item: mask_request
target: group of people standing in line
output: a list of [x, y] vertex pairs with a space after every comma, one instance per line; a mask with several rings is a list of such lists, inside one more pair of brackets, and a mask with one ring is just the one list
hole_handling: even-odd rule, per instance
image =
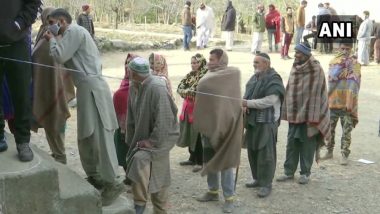
[[[195, 199], [201, 202], [219, 201], [219, 185], [217, 181], [221, 176], [221, 184], [225, 201], [223, 208], [224, 213], [232, 213], [235, 188], [233, 168], [238, 167], [239, 161], [233, 157], [240, 156], [240, 147], [246, 148], [252, 175], [253, 182], [245, 184], [247, 188], [258, 188], [257, 196], [266, 197], [272, 192], [272, 184], [275, 173], [277, 158], [276, 144], [278, 139], [277, 132], [281, 120], [288, 120], [289, 126], [283, 175], [277, 178], [278, 183], [294, 179], [298, 164], [300, 168], [299, 184], [306, 184], [310, 182], [311, 168], [314, 160], [319, 161], [333, 158], [335, 131], [337, 123], [340, 119], [342, 127], [341, 158], [340, 164], [345, 165], [349, 163], [348, 158], [350, 154], [351, 132], [358, 122], [358, 95], [360, 87], [361, 67], [352, 53], [353, 46], [351, 41], [342, 40], [339, 44], [338, 54], [330, 61], [327, 81], [322, 67], [317, 59], [311, 53], [311, 48], [308, 43], [301, 43], [295, 46], [295, 57], [286, 88], [282, 79], [272, 66], [269, 55], [265, 53], [257, 53], [253, 59], [254, 73], [247, 83], [242, 101], [238, 92], [240, 85], [234, 77], [240, 73], [238, 69], [228, 66], [228, 60], [227, 53], [220, 49], [215, 49], [210, 52], [210, 59], [206, 70], [194, 66], [197, 58], [200, 65], [205, 63], [202, 57], [198, 54], [192, 57], [192, 70], [180, 83], [177, 90], [184, 99], [180, 120], [180, 137], [176, 145], [181, 147], [188, 146], [190, 158], [179, 165], [194, 165], [193, 172], [201, 171], [201, 175], [207, 175], [208, 191]], [[321, 158], [319, 152], [321, 147], [325, 145], [327, 140], [327, 152]], [[218, 58], [220, 64], [215, 70], [214, 63], [214, 58]], [[203, 168], [199, 163], [198, 157], [203, 157]], [[229, 126], [227, 131], [224, 126]]]
[[[317, 26], [323, 21], [333, 21], [338, 15], [337, 11], [327, 2], [318, 4], [318, 13], [312, 16], [312, 20], [306, 24], [306, 17], [305, 9], [307, 6], [307, 0], [302, 0], [295, 13], [291, 6], [287, 6], [285, 15], [282, 16], [276, 8], [274, 4], [270, 4], [266, 14], [264, 4], [258, 4], [253, 16], [251, 53], [256, 54], [262, 52], [262, 44], [264, 40], [264, 32], [267, 31], [267, 35], [269, 51], [280, 52], [282, 59], [293, 59], [289, 55], [289, 48], [294, 39], [294, 45], [298, 45], [301, 42], [308, 42], [312, 37], [311, 47], [316, 50], [319, 42], [319, 52], [328, 54], [333, 52], [333, 39], [317, 39]], [[369, 11], [363, 11], [363, 18], [357, 17], [355, 28], [356, 37], [353, 42], [357, 42], [357, 50], [355, 49], [356, 54], [360, 63], [365, 66], [369, 64], [369, 59], [373, 57], [376, 63], [380, 64], [380, 24], [374, 21], [369, 19]], [[196, 15], [196, 23], [192, 22], [191, 15], [191, 1], [186, 1], [182, 15], [182, 22], [184, 33], [184, 49], [189, 51], [192, 34], [192, 28], [197, 29], [197, 49], [205, 48], [214, 30], [214, 14], [212, 8], [201, 3]], [[221, 29], [226, 42], [225, 49], [230, 52], [233, 46], [236, 21], [236, 11], [232, 4], [229, 0], [221, 22]], [[309, 33], [307, 34], [303, 33], [306, 29]]]
[[[358, 122], [358, 98], [361, 66], [352, 54], [352, 43], [341, 40], [338, 53], [330, 62], [327, 83], [322, 66], [312, 55], [310, 44], [301, 42], [295, 46], [295, 57], [286, 88], [281, 77], [272, 66], [269, 54], [257, 51], [253, 61], [253, 74], [247, 83], [245, 93], [241, 94], [240, 69], [229, 66], [228, 53], [219, 48], [211, 50], [207, 60], [200, 53], [191, 57], [191, 70], [178, 86], [177, 91], [184, 100], [179, 118], [174, 98], [166, 60], [163, 56], [153, 53], [147, 59], [128, 53], [125, 62], [125, 75], [118, 91], [112, 96], [108, 85], [102, 76], [100, 56], [91, 33], [83, 27], [72, 23], [72, 16], [65, 9], [45, 8], [42, 13], [42, 23], [32, 55], [33, 62], [51, 66], [41, 68], [3, 59], [7, 57], [23, 60], [28, 60], [25, 28], [33, 23], [41, 2], [36, 0], [28, 7], [33, 7], [32, 20], [26, 21], [25, 17], [14, 16], [22, 31], [12, 36], [2, 32], [0, 38], [1, 73], [9, 70], [22, 72], [17, 80], [10, 74], [9, 80], [12, 98], [15, 105], [15, 135], [20, 161], [32, 161], [33, 153], [29, 146], [30, 130], [29, 124], [30, 120], [28, 88], [31, 77], [26, 71], [34, 70], [35, 90], [51, 100], [46, 103], [32, 103], [42, 112], [35, 112], [37, 124], [47, 130], [47, 138], [55, 159], [62, 163], [66, 162], [63, 143], [65, 122], [69, 115], [66, 102], [73, 97], [73, 84], [76, 88], [78, 148], [81, 162], [89, 183], [100, 191], [103, 206], [108, 206], [125, 190], [117, 169], [119, 164], [125, 168], [126, 178], [125, 182], [131, 185], [136, 213], [143, 214], [150, 194], [155, 213], [166, 213], [170, 182], [170, 151], [174, 146], [189, 147], [190, 159], [180, 165], [197, 165], [192, 170], [207, 176], [208, 192], [196, 198], [200, 202], [219, 201], [219, 189], [221, 185], [224, 198], [223, 213], [233, 213], [236, 181], [233, 169], [239, 166], [242, 147], [246, 146], [253, 182], [246, 184], [247, 188], [258, 188], [258, 197], [266, 197], [271, 193], [277, 158], [276, 143], [278, 138], [277, 131], [281, 120], [288, 120], [289, 126], [283, 176], [276, 179], [280, 182], [293, 179], [299, 162], [301, 170], [298, 182], [303, 185], [309, 183], [314, 156], [319, 160], [319, 149], [326, 139], [328, 151], [321, 159], [333, 158], [335, 128], [340, 118], [343, 131], [341, 147], [342, 165], [347, 165], [350, 152], [351, 132]], [[3, 153], [8, 148], [4, 136], [0, 136], [0, 149]], [[21, 92], [20, 77], [26, 85]], [[48, 86], [52, 91], [40, 90]], [[233, 8], [231, 3], [225, 13]], [[25, 8], [20, 7], [16, 14]], [[21, 51], [25, 54], [13, 54]]]

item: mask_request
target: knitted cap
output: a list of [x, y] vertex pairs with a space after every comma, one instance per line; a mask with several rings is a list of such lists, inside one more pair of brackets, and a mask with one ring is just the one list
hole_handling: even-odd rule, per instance
[[146, 74], [150, 72], [150, 69], [149, 62], [145, 59], [141, 57], [136, 57], [128, 64], [128, 68], [134, 72], [142, 74]]
[[256, 56], [259, 56], [264, 58], [270, 61], [270, 58], [268, 54], [264, 53], [260, 52], [262, 53], [257, 53]]
[[304, 42], [305, 43], [298, 43], [300, 44], [296, 45], [295, 50], [302, 52], [304, 55], [311, 56], [311, 48], [309, 44]]

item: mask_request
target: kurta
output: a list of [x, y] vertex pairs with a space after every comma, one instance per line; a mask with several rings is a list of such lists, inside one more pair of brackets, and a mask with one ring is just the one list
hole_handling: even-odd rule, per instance
[[[78, 133], [78, 140], [80, 140], [88, 137], [95, 131], [95, 123], [101, 122], [104, 129], [111, 131], [116, 130], [118, 127], [117, 121], [110, 90], [108, 85], [105, 80], [101, 77], [101, 64], [98, 50], [92, 38], [86, 29], [72, 23], [64, 33], [62, 39], [57, 40], [53, 37], [50, 41], [50, 53], [57, 62], [62, 63], [68, 68], [78, 70], [77, 72], [71, 72], [76, 88], [77, 86], [78, 117], [77, 121]], [[93, 117], [94, 113], [95, 112], [99, 113], [101, 121], [98, 121], [97, 117]], [[95, 105], [91, 104], [95, 101]]]
[[358, 44], [358, 62], [361, 64], [368, 65], [369, 63], [369, 47], [371, 38], [370, 38], [372, 31], [373, 25], [372, 20], [369, 20], [368, 18], [362, 22], [359, 28], [357, 36]]
[[[133, 86], [131, 89], [128, 103], [127, 134], [126, 139], [127, 143], [131, 148], [127, 156], [128, 162], [127, 175], [132, 181], [138, 183], [142, 178], [142, 171], [146, 165], [151, 165], [151, 172], [149, 182], [149, 193], [155, 193], [169, 186], [171, 181], [169, 154], [178, 138], [179, 133], [179, 129], [177, 117], [177, 108], [170, 95], [167, 90], [166, 83], [162, 78], [155, 76], [149, 76], [141, 85], [138, 90]], [[148, 140], [154, 145], [152, 149], [145, 148], [136, 150], [136, 146], [137, 142], [142, 140]]]
[[105, 80], [101, 76], [101, 65], [98, 50], [92, 38], [87, 30], [80, 26], [72, 24], [68, 26], [63, 35], [62, 39], [58, 40], [54, 38], [50, 39], [50, 55], [59, 63], [64, 64], [67, 68], [76, 70], [71, 72], [77, 91], [77, 108], [78, 146], [83, 167], [87, 175], [96, 177], [100, 175], [100, 179], [110, 183], [114, 182], [117, 175], [117, 165], [116, 153], [113, 141], [113, 133], [118, 127], [115, 111], [109, 87]]

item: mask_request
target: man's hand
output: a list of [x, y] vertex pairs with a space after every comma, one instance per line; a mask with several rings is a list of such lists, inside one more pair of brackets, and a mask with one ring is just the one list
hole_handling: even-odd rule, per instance
[[149, 140], [144, 140], [137, 142], [138, 149], [139, 148], [153, 148], [153, 146]]
[[50, 32], [50, 31], [46, 31], [43, 35], [43, 36], [47, 41], [51, 41], [49, 40], [55, 36]]
[[243, 99], [242, 101], [243, 111], [245, 114], [249, 114], [250, 112], [248, 107], [247, 106], [247, 100]]
[[242, 105], [243, 107], [247, 107], [247, 100], [243, 99], [242, 101]]
[[249, 108], [245, 107], [243, 107], [243, 113], [247, 114], [251, 113], [250, 112]]

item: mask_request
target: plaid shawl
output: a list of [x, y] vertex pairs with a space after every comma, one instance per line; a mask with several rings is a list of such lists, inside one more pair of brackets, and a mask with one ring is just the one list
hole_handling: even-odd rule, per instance
[[341, 54], [339, 54], [330, 61], [329, 68], [329, 88], [328, 92], [329, 102], [329, 109], [341, 109], [346, 111], [350, 113], [353, 118], [354, 126], [358, 123], [358, 96], [360, 87], [361, 77], [361, 66], [356, 60], [351, 57], [345, 57]]
[[310, 137], [314, 136], [313, 129], [317, 128], [322, 135], [327, 139], [330, 137], [330, 120], [328, 104], [327, 87], [324, 72], [319, 62], [312, 56], [303, 65], [293, 65], [286, 88], [286, 91], [284, 103], [282, 107], [281, 118], [288, 121], [290, 123], [307, 123], [309, 127], [308, 130], [308, 136]]

